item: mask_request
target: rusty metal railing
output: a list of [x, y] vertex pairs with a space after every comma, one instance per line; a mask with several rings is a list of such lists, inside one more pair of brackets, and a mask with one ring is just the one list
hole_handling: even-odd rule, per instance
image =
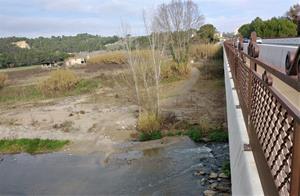
[[[273, 77], [276, 77], [298, 93], [300, 98], [299, 88], [300, 84], [299, 78], [286, 75], [280, 71], [275, 67], [264, 62], [259, 59], [259, 47], [256, 43], [256, 34], [253, 32], [248, 49], [248, 54], [243, 53], [243, 42], [241, 37], [238, 45], [232, 42], [226, 41], [224, 45], [235, 86], [240, 102], [248, 132], [251, 146], [260, 176], [264, 191], [268, 195], [300, 195], [300, 111], [298, 107], [294, 105], [279, 91], [273, 85]], [[299, 65], [293, 61], [292, 63], [299, 67]]]

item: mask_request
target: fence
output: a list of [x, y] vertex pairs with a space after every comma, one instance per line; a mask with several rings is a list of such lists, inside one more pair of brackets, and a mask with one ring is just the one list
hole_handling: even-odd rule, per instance
[[237, 47], [233, 42], [228, 41], [223, 44], [227, 55], [235, 86], [240, 102], [240, 106], [242, 110], [247, 128], [251, 146], [258, 169], [263, 188], [266, 195], [300, 195], [300, 111], [298, 107], [294, 105], [277, 89], [273, 85], [273, 78], [280, 80], [296, 91], [300, 96], [300, 80], [296, 77], [287, 75], [275, 67], [264, 62], [257, 58], [259, 55], [259, 47], [256, 43], [257, 42], [254, 34], [248, 48], [248, 54], [243, 53], [242, 39], [240, 39], [240, 43]]

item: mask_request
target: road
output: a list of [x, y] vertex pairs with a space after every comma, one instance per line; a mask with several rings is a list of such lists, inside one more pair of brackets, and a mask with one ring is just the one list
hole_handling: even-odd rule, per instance
[[[300, 45], [300, 38], [288, 38], [284, 39], [263, 39], [263, 44], [259, 44], [260, 53], [259, 54], [259, 59], [260, 59], [268, 64], [275, 66], [279, 68], [284, 72], [285, 68], [285, 63], [287, 54], [290, 50], [292, 52], [297, 50]], [[272, 75], [273, 79], [273, 87], [277, 90], [291, 102], [295, 107], [300, 108], [300, 92], [293, 88], [288, 85], [284, 82], [278, 78]], [[263, 67], [258, 66], [258, 71], [261, 75], [264, 71]], [[247, 53], [247, 50], [248, 44], [244, 43], [244, 52]]]

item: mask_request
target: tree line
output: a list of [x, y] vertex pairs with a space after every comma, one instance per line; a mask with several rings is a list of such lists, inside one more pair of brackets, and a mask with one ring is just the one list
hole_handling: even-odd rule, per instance
[[249, 38], [251, 34], [251, 32], [255, 31], [259, 37], [266, 38], [290, 37], [294, 37], [297, 36], [297, 25], [295, 24], [290, 20], [286, 18], [275, 18], [275, 17], [271, 19], [263, 21], [261, 18], [257, 17], [257, 18], [253, 20], [250, 24], [245, 24], [240, 27], [238, 31], [244, 37]]
[[[16, 37], [0, 38], [0, 68], [23, 66], [38, 64], [51, 63], [55, 61], [62, 61], [71, 55], [69, 53], [85, 51], [90, 51], [101, 50], [105, 49], [105, 45], [116, 42], [120, 39], [118, 36], [114, 36], [104, 37], [97, 35], [91, 35], [86, 33], [84, 34], [79, 34], [75, 36], [53, 36], [49, 38], [41, 37], [31, 39], [23, 37]], [[31, 48], [21, 48], [12, 43], [18, 42], [19, 41], [25, 41]]]
[[242, 25], [239, 29], [238, 32], [244, 37], [249, 38], [251, 34], [251, 32], [255, 31], [259, 37], [266, 38], [290, 37], [294, 37], [297, 36], [297, 24], [299, 23], [300, 19], [300, 4], [295, 4], [286, 12], [284, 16], [280, 17], [274, 17], [268, 20], [262, 20], [262, 19], [258, 17], [254, 19], [251, 23]]

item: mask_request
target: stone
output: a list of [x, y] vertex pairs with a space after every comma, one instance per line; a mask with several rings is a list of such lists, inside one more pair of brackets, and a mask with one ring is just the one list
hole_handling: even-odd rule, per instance
[[231, 194], [227, 193], [222, 193], [217, 195], [221, 196], [231, 196]]
[[209, 176], [210, 179], [216, 179], [218, 176], [218, 174], [214, 172], [211, 172]]
[[214, 180], [209, 180], [207, 181], [211, 184], [215, 182]]
[[204, 137], [202, 139], [203, 142], [210, 142], [212, 140], [208, 139], [210, 138]]
[[223, 184], [219, 184], [214, 188], [217, 190], [221, 192], [229, 193], [231, 190], [230, 186], [222, 185]]
[[209, 187], [209, 189], [214, 190], [215, 190], [218, 185], [218, 183], [214, 182], [216, 183], [212, 183]]
[[199, 170], [199, 171], [194, 172], [194, 176], [200, 176], [206, 174], [204, 171]]
[[213, 196], [217, 194], [218, 193], [212, 190], [207, 190], [203, 192], [205, 196]]
[[228, 176], [224, 173], [220, 173], [219, 176], [221, 178], [228, 178]]

